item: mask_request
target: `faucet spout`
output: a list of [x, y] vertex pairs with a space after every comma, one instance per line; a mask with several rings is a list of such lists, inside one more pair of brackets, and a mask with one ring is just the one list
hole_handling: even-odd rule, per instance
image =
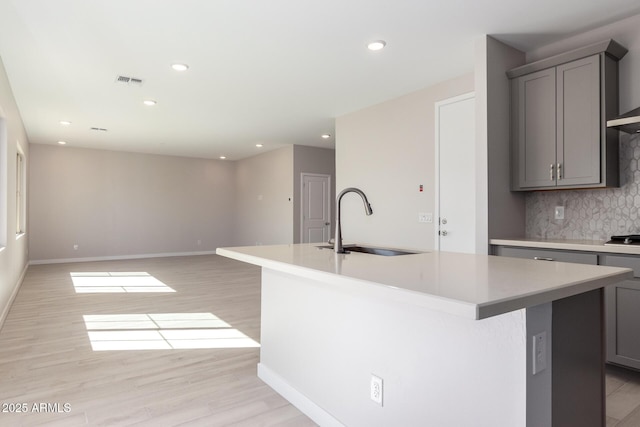
[[346, 253], [343, 247], [342, 241], [341, 224], [341, 201], [344, 195], [351, 192], [358, 194], [362, 199], [364, 204], [365, 210], [366, 215], [371, 215], [373, 211], [369, 202], [366, 196], [362, 190], [353, 187], [349, 187], [341, 191], [337, 197], [336, 208], [336, 225], [335, 230], [334, 249], [336, 253]]

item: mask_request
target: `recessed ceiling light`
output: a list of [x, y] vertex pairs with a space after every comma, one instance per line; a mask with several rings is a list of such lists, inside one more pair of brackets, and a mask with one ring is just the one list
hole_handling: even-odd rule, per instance
[[149, 100], [144, 100], [143, 103], [148, 106], [153, 106], [157, 104], [158, 103], [154, 100], [147, 99]]
[[61, 120], [59, 123], [60, 125], [67, 126], [71, 125], [71, 122], [66, 120]]
[[179, 63], [174, 63], [173, 65], [172, 63], [172, 68], [176, 71], [184, 71], [188, 70], [189, 66], [185, 64]]
[[263, 147], [263, 144], [258, 143], [257, 145], [256, 143], [256, 147], [261, 148]]
[[220, 156], [219, 158], [223, 160], [226, 159], [226, 156]]
[[370, 42], [367, 46], [369, 50], [375, 51], [383, 49], [386, 45], [386, 42], [383, 40], [375, 40], [377, 41]]
[[58, 144], [62, 145], [66, 145], [68, 143], [64, 141], [58, 141]]
[[322, 136], [320, 137], [324, 139], [328, 139], [332, 136], [331, 135], [327, 133], [327, 134], [320, 135]]

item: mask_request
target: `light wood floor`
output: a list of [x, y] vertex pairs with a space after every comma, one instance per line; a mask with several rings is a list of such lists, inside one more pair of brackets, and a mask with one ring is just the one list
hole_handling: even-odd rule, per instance
[[607, 403], [607, 427], [640, 427], [640, 372], [609, 365], [607, 368], [606, 385]]
[[[260, 332], [260, 268], [216, 256], [202, 256], [31, 266], [0, 334], [0, 404], [27, 404], [27, 413], [0, 413], [0, 426], [248, 426], [312, 426], [316, 425], [256, 377], [259, 348], [113, 351], [93, 351], [84, 321], [83, 315], [170, 313], [212, 313], [257, 342]], [[607, 427], [640, 427], [640, 373], [608, 365], [606, 382], [607, 402]], [[177, 292], [173, 293], [75, 293], [70, 272], [147, 272]], [[39, 413], [33, 412], [33, 404], [58, 404], [59, 412]], [[64, 403], [70, 404], [70, 412], [64, 412]]]
[[[213, 255], [155, 259], [31, 266], [0, 333], [0, 403], [27, 403], [29, 413], [0, 413], [0, 426], [126, 426], [130, 425], [151, 426], [311, 426], [315, 424], [256, 377], [256, 368], [259, 358], [259, 348], [113, 351], [93, 351], [82, 315], [169, 313], [212, 313], [254, 340], [260, 341], [260, 268]], [[74, 272], [147, 272], [177, 292], [173, 293], [75, 293], [70, 274]], [[58, 403], [60, 413], [32, 413], [33, 403]], [[70, 412], [64, 412], [64, 403], [70, 404]]]

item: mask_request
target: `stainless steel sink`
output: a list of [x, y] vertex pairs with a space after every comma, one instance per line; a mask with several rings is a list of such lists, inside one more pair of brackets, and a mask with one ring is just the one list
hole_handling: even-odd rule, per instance
[[[405, 255], [416, 254], [420, 252], [414, 252], [402, 250], [392, 249], [386, 248], [368, 247], [356, 245], [344, 245], [343, 247], [347, 253], [352, 252], [356, 252], [379, 255], [384, 256], [392, 256]], [[334, 245], [328, 245], [324, 246], [318, 246], [318, 248], [325, 249], [334, 249]]]

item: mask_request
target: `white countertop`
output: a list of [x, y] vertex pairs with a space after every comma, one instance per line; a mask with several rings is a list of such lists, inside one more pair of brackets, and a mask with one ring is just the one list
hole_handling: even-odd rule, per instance
[[606, 286], [632, 277], [631, 270], [622, 268], [554, 262], [543, 263], [531, 260], [492, 256], [442, 252], [433, 252], [389, 257], [359, 253], [335, 254], [331, 249], [322, 249], [310, 244], [235, 247], [216, 249], [219, 255], [320, 282], [327, 286], [333, 286], [342, 291], [403, 302], [474, 319], [480, 319], [556, 300]]
[[524, 238], [516, 238], [512, 239], [491, 239], [489, 244], [493, 245], [512, 246], [534, 248], [568, 250], [607, 253], [627, 254], [636, 255], [640, 255], [640, 246], [624, 245], [604, 245], [605, 241], [591, 240], [550, 239]]

